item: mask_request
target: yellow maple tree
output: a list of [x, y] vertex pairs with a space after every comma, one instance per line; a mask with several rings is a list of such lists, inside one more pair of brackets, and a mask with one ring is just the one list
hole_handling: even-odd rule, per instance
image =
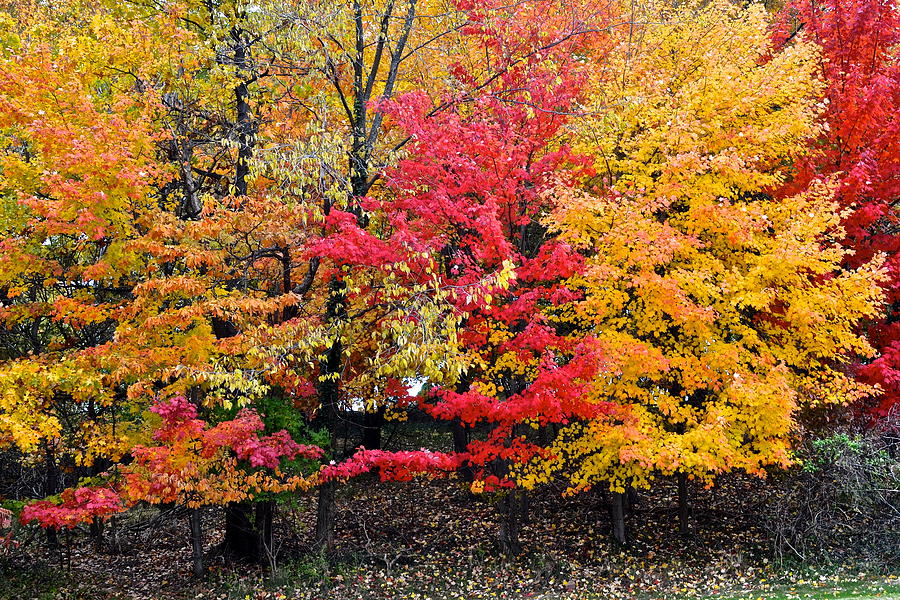
[[709, 482], [717, 475], [737, 468], [761, 476], [767, 467], [788, 465], [795, 410], [811, 403], [850, 402], [872, 390], [849, 379], [842, 368], [849, 356], [872, 352], [854, 326], [880, 309], [878, 259], [856, 270], [841, 268], [840, 217], [828, 182], [817, 182], [802, 193], [784, 198], [776, 191], [790, 176], [789, 165], [817, 132], [821, 86], [815, 74], [816, 47], [801, 39], [774, 53], [768, 37], [768, 18], [762, 7], [739, 8], [728, 2], [703, 2], [674, 8], [651, 4], [618, 47], [595, 72], [591, 100], [572, 129], [573, 145], [593, 161], [596, 175], [586, 178], [579, 189], [559, 186], [553, 193], [557, 206], [547, 224], [587, 257], [587, 268], [568, 282], [584, 296], [567, 318], [595, 336], [606, 354], [606, 373], [595, 380], [592, 392], [598, 402], [613, 401], [618, 407], [613, 417], [574, 423], [558, 434], [551, 458], [534, 463], [522, 473], [526, 486], [562, 472], [575, 492], [602, 483], [619, 492], [629, 485], [645, 487], [654, 475], [676, 473]]

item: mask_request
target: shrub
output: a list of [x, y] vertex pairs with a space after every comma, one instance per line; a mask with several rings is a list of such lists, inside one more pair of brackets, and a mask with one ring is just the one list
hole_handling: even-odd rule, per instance
[[808, 441], [798, 451], [796, 465], [776, 480], [772, 497], [766, 507], [766, 523], [773, 536], [776, 552], [780, 558], [798, 558], [804, 562], [837, 563], [852, 559], [863, 559], [882, 566], [896, 565], [900, 557], [900, 465], [895, 436], [889, 433], [895, 428], [888, 424], [863, 433], [839, 432], [826, 437]]

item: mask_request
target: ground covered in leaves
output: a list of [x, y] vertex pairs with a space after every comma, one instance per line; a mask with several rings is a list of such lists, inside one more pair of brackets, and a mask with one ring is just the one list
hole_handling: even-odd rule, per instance
[[134, 513], [107, 530], [107, 547], [98, 552], [83, 535], [70, 539], [62, 556], [49, 553], [36, 538], [3, 565], [0, 598], [53, 600], [98, 599], [170, 600], [363, 599], [543, 598], [548, 599], [673, 598], [784, 599], [795, 598], [900, 598], [900, 577], [851, 563], [817, 567], [787, 563], [773, 556], [754, 501], [764, 498], [754, 481], [733, 476], [711, 489], [694, 488], [694, 532], [687, 538], [678, 535], [673, 484], [661, 480], [652, 492], [642, 494], [627, 518], [631, 544], [622, 549], [610, 541], [608, 513], [602, 495], [586, 494], [566, 500], [552, 490], [531, 499], [522, 536], [524, 551], [516, 560], [505, 560], [496, 552], [497, 511], [489, 499], [472, 497], [463, 486], [447, 486], [446, 482], [347, 486], [340, 497], [336, 550], [327, 557], [309, 551], [315, 499], [311, 494], [280, 508], [274, 570], [226, 564], [213, 550], [222, 538], [220, 511], [208, 510], [205, 517], [210, 573], [203, 582], [191, 578], [187, 520], [177, 514], [161, 517], [154, 508]]

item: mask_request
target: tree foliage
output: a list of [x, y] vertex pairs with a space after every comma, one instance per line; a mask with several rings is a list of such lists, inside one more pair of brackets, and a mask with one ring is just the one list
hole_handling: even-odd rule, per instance
[[885, 315], [866, 324], [866, 334], [879, 356], [858, 365], [857, 374], [862, 381], [882, 387], [883, 393], [874, 406], [876, 416], [885, 417], [897, 402], [898, 330], [896, 314], [898, 269], [897, 259], [898, 241], [896, 203], [900, 195], [897, 148], [900, 141], [900, 125], [897, 114], [900, 103], [900, 66], [897, 61], [900, 50], [900, 8], [889, 2], [797, 2], [788, 3], [776, 37], [778, 41], [789, 39], [794, 31], [807, 36], [820, 48], [819, 71], [824, 81], [826, 106], [822, 118], [823, 126], [813, 151], [798, 161], [797, 185], [801, 186], [818, 177], [832, 176], [837, 184], [835, 199], [845, 213], [842, 223], [845, 233], [844, 245], [853, 250], [844, 260], [848, 266], [855, 267], [882, 253], [887, 256], [886, 266], [887, 278], [883, 284], [889, 308]]
[[[250, 503], [318, 487], [318, 543], [329, 544], [336, 483], [375, 470], [384, 479], [463, 476], [472, 492], [497, 492], [509, 503], [521, 491], [562, 477], [571, 493], [602, 483], [618, 491], [673, 472], [704, 480], [738, 468], [757, 475], [790, 462], [796, 412], [803, 406], [856, 403], [893, 383], [893, 323], [881, 320], [882, 294], [894, 303], [896, 166], [896, 9], [862, 0], [849, 10], [789, 4], [780, 37], [763, 7], [725, 2], [658, 3], [387, 0], [260, 2], [182, 0], [169, 3], [13, 3], [0, 19], [0, 443], [47, 469], [47, 499], [30, 505], [21, 517], [58, 530], [101, 519], [141, 502], [223, 506], [232, 523]], [[454, 451], [379, 448], [381, 420], [403, 419], [413, 410], [454, 429]], [[64, 490], [55, 484], [61, 469], [92, 480]], [[195, 555], [203, 550], [194, 512]]]
[[561, 185], [553, 192], [557, 207], [547, 223], [587, 258], [585, 268], [567, 283], [584, 294], [567, 316], [593, 332], [606, 362], [590, 393], [598, 402], [616, 402], [616, 418], [577, 422], [559, 435], [552, 464], [568, 474], [576, 491], [602, 480], [619, 489], [628, 484], [646, 485], [654, 473], [683, 473], [706, 480], [734, 468], [761, 475], [768, 466], [788, 464], [793, 415], [799, 406], [814, 403], [852, 403], [871, 392], [844, 372], [847, 355], [871, 353], [868, 343], [853, 329], [858, 321], [878, 314], [880, 295], [876, 282], [883, 277], [878, 259], [851, 270], [840, 266], [848, 251], [839, 245], [839, 217], [829, 182], [815, 182], [798, 194], [782, 196], [774, 192], [791, 175], [785, 167], [802, 154], [817, 131], [821, 105], [814, 44], [802, 40], [773, 53], [764, 12], [758, 6], [740, 10], [724, 2], [647, 14], [647, 21], [663, 23], [638, 29], [609, 56], [608, 69], [598, 74], [587, 109], [596, 115], [577, 122], [575, 149], [593, 157], [595, 173], [575, 189]]

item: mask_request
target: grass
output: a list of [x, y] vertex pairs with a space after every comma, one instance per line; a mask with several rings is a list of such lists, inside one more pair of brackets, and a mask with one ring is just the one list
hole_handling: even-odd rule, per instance
[[801, 584], [792, 586], [776, 587], [764, 590], [749, 590], [736, 595], [727, 594], [713, 597], [717, 600], [877, 600], [883, 600], [887, 599], [900, 600], [900, 580], [894, 577], [883, 580], [865, 581], [829, 582], [820, 585], [814, 584]]

